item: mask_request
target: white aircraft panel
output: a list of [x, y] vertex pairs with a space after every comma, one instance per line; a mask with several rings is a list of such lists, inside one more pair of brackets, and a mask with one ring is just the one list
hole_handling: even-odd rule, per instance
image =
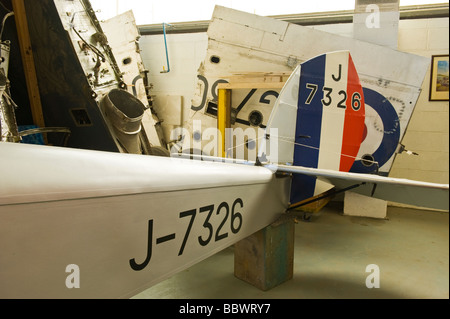
[[[287, 199], [283, 193], [287, 191], [283, 184], [288, 178], [263, 184], [179, 191], [45, 202], [20, 205], [0, 205], [0, 253], [0, 298], [128, 298], [216, 253], [273, 222], [283, 213]], [[76, 265], [78, 272], [66, 270], [69, 265]], [[79, 287], [71, 286], [77, 279]]]
[[[216, 92], [211, 88], [220, 81], [228, 81], [229, 77], [236, 73], [267, 72], [291, 72], [300, 63], [326, 52], [345, 50], [349, 50], [352, 56], [363, 87], [384, 97], [386, 107], [394, 111], [393, 116], [388, 112], [383, 111], [384, 106], [380, 107], [374, 106], [376, 97], [369, 94], [366, 103], [382, 120], [382, 125], [371, 118], [367, 117], [368, 140], [362, 143], [361, 150], [373, 148], [373, 134], [376, 140], [375, 144], [391, 144], [389, 154], [379, 159], [380, 165], [379, 172], [387, 174], [393, 162], [396, 147], [403, 137], [416, 104], [429, 63], [428, 58], [394, 50], [390, 48], [355, 39], [334, 34], [273, 19], [222, 7], [216, 6], [208, 32], [209, 39], [207, 56], [199, 71], [199, 86], [208, 83], [208, 90], [198, 90], [194, 95], [190, 118], [184, 125], [189, 130], [193, 120], [204, 120], [204, 129], [211, 125], [211, 114], [205, 114], [209, 103], [217, 100]], [[243, 107], [240, 114], [243, 116], [253, 110], [260, 110], [263, 114], [264, 120], [263, 125], [267, 125], [266, 119], [268, 119], [273, 101], [269, 104], [258, 103], [260, 98], [267, 92], [259, 90]], [[232, 107], [236, 108], [243, 99], [232, 96]], [[220, 57], [220, 63], [211, 62], [211, 56]], [[378, 131], [382, 126], [386, 128], [380, 136]], [[235, 127], [242, 127], [238, 122]], [[255, 37], [247, 36], [252, 33]], [[359, 157], [366, 155], [361, 153]]]

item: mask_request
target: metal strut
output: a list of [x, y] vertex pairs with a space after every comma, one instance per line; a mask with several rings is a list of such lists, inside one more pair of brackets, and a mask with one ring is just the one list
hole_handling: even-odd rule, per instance
[[363, 183], [353, 185], [346, 188], [335, 191], [331, 193], [326, 194], [310, 200], [305, 202], [301, 202], [297, 204], [295, 204], [291, 206], [287, 209], [287, 212], [294, 209], [304, 206], [309, 204], [335, 195], [358, 187], [366, 184], [366, 182], [361, 182]]

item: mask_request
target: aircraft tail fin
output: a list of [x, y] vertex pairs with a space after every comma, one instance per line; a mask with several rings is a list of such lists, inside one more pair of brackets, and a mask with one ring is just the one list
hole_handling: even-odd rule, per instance
[[[266, 157], [269, 162], [289, 165], [348, 172], [356, 159], [363, 138], [365, 126], [365, 107], [363, 90], [356, 69], [349, 51], [337, 51], [318, 56], [299, 65], [288, 80], [277, 101], [268, 122], [266, 140], [261, 147], [261, 152], [266, 152]], [[291, 203], [299, 202], [328, 190], [333, 186], [309, 176], [299, 175], [294, 175], [291, 190]], [[277, 145], [276, 149], [270, 150], [271, 145]]]
[[299, 203], [322, 194], [335, 187], [339, 190], [353, 189], [358, 193], [386, 200], [424, 207], [449, 210], [449, 184], [437, 184], [385, 177], [372, 174], [350, 173], [355, 161], [361, 161], [357, 156], [367, 130], [365, 126], [365, 114], [366, 108], [363, 89], [350, 53], [346, 51], [337, 51], [318, 56], [299, 65], [288, 80], [281, 92], [267, 124], [266, 137], [260, 148], [259, 158], [269, 163], [266, 167], [281, 172], [292, 173], [290, 193], [290, 206], [294, 207]]

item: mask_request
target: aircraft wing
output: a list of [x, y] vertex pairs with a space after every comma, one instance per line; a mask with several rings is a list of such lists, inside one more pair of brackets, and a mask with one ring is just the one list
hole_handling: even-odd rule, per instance
[[354, 192], [380, 199], [417, 206], [445, 210], [449, 211], [449, 184], [440, 184], [386, 177], [377, 175], [335, 171], [332, 170], [275, 164], [264, 165], [273, 171], [313, 176], [320, 180], [324, 179], [334, 185], [339, 189], [346, 189], [355, 186], [352, 190]]

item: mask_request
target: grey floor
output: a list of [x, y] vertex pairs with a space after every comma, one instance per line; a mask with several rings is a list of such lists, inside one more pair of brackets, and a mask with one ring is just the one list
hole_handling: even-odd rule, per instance
[[[389, 207], [386, 220], [358, 217], [343, 216], [341, 206], [332, 203], [313, 216], [309, 222], [296, 223], [295, 237], [294, 274], [292, 279], [268, 291], [262, 291], [234, 277], [234, 251], [232, 246], [213, 256], [133, 297], [139, 299], [284, 299], [385, 298], [389, 299], [412, 298], [449, 298], [449, 214], [445, 213], [394, 207]], [[366, 278], [373, 273], [366, 271], [366, 265], [377, 264], [380, 272], [380, 288], [366, 288]]]

